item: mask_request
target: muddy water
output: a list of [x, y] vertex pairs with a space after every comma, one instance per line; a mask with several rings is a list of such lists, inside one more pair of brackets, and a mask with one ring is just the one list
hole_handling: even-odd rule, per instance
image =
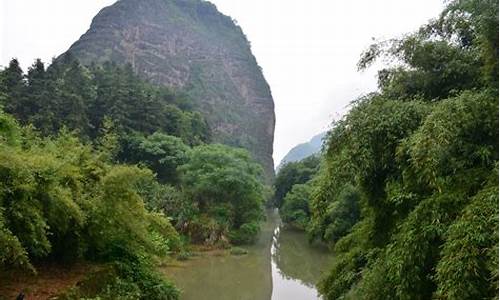
[[282, 228], [278, 213], [269, 210], [267, 220], [256, 244], [245, 248], [249, 253], [241, 256], [225, 255], [208, 255], [195, 257], [183, 263], [179, 266], [170, 266], [164, 270], [167, 275], [182, 291], [181, 300], [271, 300], [303, 300], [318, 299], [317, 292], [314, 286], [323, 271], [327, 270], [333, 258], [326, 249], [309, 246], [304, 233]]

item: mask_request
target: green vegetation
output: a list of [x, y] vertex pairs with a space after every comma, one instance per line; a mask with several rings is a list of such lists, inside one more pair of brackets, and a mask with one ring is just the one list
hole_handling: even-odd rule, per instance
[[151, 135], [145, 137], [141, 135], [130, 136], [125, 144], [126, 148], [121, 151], [120, 156], [123, 156], [123, 160], [133, 163], [142, 163], [155, 172], [158, 179], [162, 182], [167, 182], [173, 184], [178, 183], [179, 179], [177, 169], [178, 166], [186, 163], [189, 147], [183, 143], [182, 139], [159, 132], [156, 132]]
[[230, 243], [251, 243], [259, 231], [265, 197], [261, 166], [251, 160], [247, 151], [217, 144], [207, 145], [209, 130], [199, 114], [192, 112], [188, 100], [162, 88], [158, 88], [138, 79], [129, 67], [121, 68], [111, 64], [86, 68], [66, 56], [62, 61], [55, 62], [46, 70], [38, 59], [25, 76], [16, 60], [12, 60], [8, 68], [0, 71], [0, 101], [6, 112], [0, 110], [0, 272], [19, 270], [36, 273], [37, 264], [49, 262], [69, 264], [84, 260], [102, 265], [98, 272], [90, 275], [76, 287], [62, 294], [61, 299], [95, 298], [108, 299], [178, 299], [179, 291], [156, 271], [157, 263], [174, 252], [179, 258], [188, 258], [187, 241], [226, 246]]
[[175, 94], [166, 88], [157, 87], [139, 79], [133, 72], [130, 66], [120, 67], [111, 63], [84, 67], [70, 55], [65, 55], [61, 60], [55, 61], [46, 71], [43, 63], [37, 59], [25, 76], [14, 58], [7, 68], [2, 71], [0, 90], [4, 96], [1, 102], [6, 112], [13, 115], [23, 125], [31, 124], [44, 135], [56, 134], [60, 129], [76, 130], [81, 138], [93, 140], [106, 128], [106, 121], [112, 120], [115, 131], [122, 139], [134, 132], [149, 134], [159, 131], [181, 138], [188, 145], [196, 145], [209, 141], [209, 129], [199, 113], [191, 111], [191, 104], [184, 96]]
[[[1, 126], [0, 136], [3, 142], [0, 146], [0, 187], [1, 269], [20, 268], [35, 272], [36, 261], [56, 261], [68, 263], [83, 259], [99, 262], [112, 262], [117, 275], [113, 281], [102, 283], [104, 288], [114, 293], [129, 292], [122, 290], [123, 286], [134, 287], [133, 293], [144, 299], [177, 299], [178, 291], [158, 276], [151, 265], [154, 259], [164, 257], [174, 248], [180, 237], [164, 215], [154, 213], [145, 209], [143, 200], [138, 194], [138, 182], [155, 180], [151, 171], [133, 166], [117, 165], [106, 159], [109, 155], [80, 142], [74, 135], [64, 132], [53, 138], [40, 138], [29, 128], [20, 128], [10, 116], [0, 113]], [[128, 276], [129, 269], [140, 270], [139, 276]], [[166, 292], [162, 295], [150, 290], [152, 285]]]
[[320, 167], [320, 156], [312, 155], [300, 161], [286, 163], [279, 171], [276, 177], [274, 185], [274, 204], [280, 208], [280, 215], [283, 221], [287, 224], [298, 229], [306, 230], [310, 221], [311, 216], [310, 207], [310, 201], [317, 182], [313, 177], [316, 175]]
[[230, 254], [232, 255], [236, 255], [236, 256], [240, 255], [244, 255], [248, 254], [248, 250], [238, 247], [232, 247], [230, 250]]
[[297, 228], [304, 229], [307, 227], [310, 220], [310, 213], [309, 202], [311, 195], [311, 191], [312, 187], [308, 184], [294, 184], [291, 189], [286, 195], [284, 199], [284, 203], [280, 211], [281, 217], [284, 222], [293, 226]]
[[[276, 178], [274, 200], [284, 222], [307, 233], [310, 241], [328, 245], [335, 253], [333, 265], [317, 286], [326, 299], [494, 299], [498, 297], [498, 155], [499, 151], [498, 94], [498, 2], [487, 0], [450, 1], [440, 17], [403, 38], [375, 43], [361, 57], [359, 68], [364, 69], [383, 56], [393, 60], [391, 66], [379, 71], [379, 90], [354, 101], [351, 110], [331, 127], [323, 153], [284, 165]], [[262, 169], [246, 150], [210, 143], [210, 129], [186, 97], [138, 79], [130, 66], [120, 67], [110, 63], [85, 67], [67, 53], [47, 69], [38, 59], [25, 75], [14, 58], [0, 76], [0, 273], [16, 270], [35, 274], [39, 264], [90, 262], [99, 269], [77, 285], [61, 294], [59, 299], [179, 299], [179, 290], [156, 271], [159, 263], [170, 257], [189, 259], [188, 242], [221, 247], [254, 242], [260, 229], [267, 193]], [[209, 68], [198, 71], [199, 86], [191, 87], [191, 94], [221, 95], [221, 87], [208, 85]], [[236, 109], [218, 109], [223, 126], [252, 119]], [[261, 140], [249, 135], [231, 138], [237, 131], [226, 135], [235, 144], [252, 147]], [[197, 25], [193, 29], [210, 31], [210, 16], [217, 13], [211, 3], [201, 6], [207, 28]], [[230, 254], [243, 255], [246, 249], [231, 247]], [[217, 26], [233, 28], [233, 23], [227, 18]], [[289, 258], [283, 257], [277, 263], [285, 267]], [[233, 39], [241, 40], [240, 31]]]
[[197, 146], [190, 152], [188, 162], [180, 168], [182, 184], [188, 196], [196, 206], [197, 210], [200, 214], [197, 222], [190, 224], [195, 227], [190, 230], [192, 238], [196, 234], [198, 239], [207, 240], [211, 242], [229, 240], [234, 243], [248, 243], [253, 241], [259, 231], [259, 223], [263, 218], [264, 190], [262, 174], [262, 169], [259, 165], [252, 161], [247, 151], [240, 149], [235, 149], [219, 144]]
[[[395, 62], [390, 67], [379, 71], [379, 91], [358, 99], [344, 118], [332, 125], [319, 169], [306, 184], [280, 173], [277, 178], [284, 177], [276, 188], [276, 199], [285, 199], [281, 209], [282, 219], [293, 224], [302, 224], [312, 240], [318, 240], [328, 244], [336, 254], [334, 265], [319, 284], [319, 290], [328, 299], [495, 299], [498, 291], [498, 20], [498, 2], [484, 0], [450, 1], [441, 16], [416, 32], [397, 39], [381, 42], [371, 46], [361, 57], [359, 68], [365, 68], [383, 55]], [[289, 182], [283, 190], [281, 182]]]
[[277, 207], [282, 207], [284, 199], [287, 193], [292, 189], [293, 185], [298, 184], [303, 184], [307, 182], [317, 173], [319, 166], [320, 162], [320, 158], [317, 156], [311, 156], [297, 162], [291, 162], [287, 163], [281, 168], [276, 176], [274, 183], [274, 202]]

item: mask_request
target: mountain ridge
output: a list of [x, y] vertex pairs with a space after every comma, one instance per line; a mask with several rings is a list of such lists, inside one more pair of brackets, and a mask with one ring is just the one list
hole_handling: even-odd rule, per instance
[[307, 157], [315, 154], [321, 151], [322, 146], [324, 137], [326, 136], [327, 132], [323, 132], [314, 136], [307, 142], [299, 144], [293, 147], [282, 159], [276, 168], [277, 172], [281, 167], [287, 163], [301, 160]]

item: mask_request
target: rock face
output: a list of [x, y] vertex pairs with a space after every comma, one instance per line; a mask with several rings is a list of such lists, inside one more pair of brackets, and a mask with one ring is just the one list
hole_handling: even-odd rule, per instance
[[213, 130], [215, 142], [247, 148], [263, 166], [268, 180], [274, 176], [272, 155], [275, 122], [274, 105], [270, 89], [250, 49], [249, 43], [242, 31], [231, 18], [220, 13], [213, 4], [200, 0], [121, 0], [101, 10], [93, 20], [90, 29], [67, 50], [85, 64], [113, 61], [120, 64], [129, 63], [139, 75], [153, 83], [167, 86], [186, 93], [195, 103], [196, 108], [204, 114]]

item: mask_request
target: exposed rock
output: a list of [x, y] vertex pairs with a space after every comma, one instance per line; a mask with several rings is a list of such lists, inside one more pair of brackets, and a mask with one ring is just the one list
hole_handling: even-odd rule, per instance
[[76, 42], [68, 50], [84, 64], [95, 62], [100, 63], [110, 60], [121, 64], [130, 63], [140, 76], [154, 83], [164, 85], [187, 93], [194, 101], [197, 109], [205, 115], [214, 133], [214, 140], [225, 144], [247, 148], [264, 167], [267, 179], [271, 179], [274, 173], [272, 156], [275, 119], [273, 99], [268, 85], [250, 49], [249, 43], [242, 31], [231, 18], [220, 13], [213, 4], [199, 0], [122, 0], [101, 10], [93, 20], [90, 29]]

